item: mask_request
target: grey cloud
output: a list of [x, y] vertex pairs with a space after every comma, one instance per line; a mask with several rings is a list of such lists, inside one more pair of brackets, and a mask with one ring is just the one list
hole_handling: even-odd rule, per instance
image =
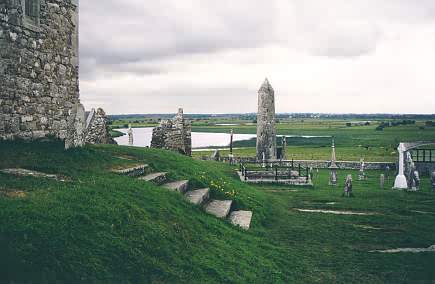
[[[250, 48], [263, 45], [271, 40], [268, 31], [272, 25], [267, 16], [260, 11], [247, 13], [246, 7], [251, 2], [246, 0], [234, 2], [227, 0], [216, 3], [201, 1], [187, 1], [182, 3], [191, 3], [191, 7], [168, 0], [145, 3], [137, 0], [123, 2], [110, 0], [101, 5], [103, 1], [87, 1], [81, 3], [81, 56], [85, 65], [92, 63], [100, 66], [142, 62], [143, 60], [152, 61], [189, 54], [204, 53], [213, 53], [221, 50], [237, 48]], [[91, 69], [91, 65], [84, 66], [85, 70]], [[82, 75], [87, 77], [90, 72], [86, 72]]]

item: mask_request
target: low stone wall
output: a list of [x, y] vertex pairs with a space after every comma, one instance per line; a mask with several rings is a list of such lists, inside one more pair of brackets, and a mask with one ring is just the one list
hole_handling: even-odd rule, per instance
[[[314, 169], [326, 169], [329, 167], [330, 161], [324, 160], [293, 160], [294, 167], [297, 167], [299, 164], [304, 167], [311, 167]], [[396, 170], [396, 163], [386, 162], [365, 162], [365, 170], [384, 170], [388, 166], [392, 170]], [[360, 170], [360, 161], [337, 161], [336, 163], [339, 169], [356, 170]], [[254, 157], [235, 157], [232, 163], [256, 163], [256, 158]], [[290, 160], [284, 160], [282, 161], [276, 160], [272, 163], [281, 163], [284, 165], [291, 165], [292, 161]], [[220, 161], [224, 162], [228, 162], [230, 161], [228, 157], [221, 157]], [[211, 160], [211, 157], [203, 157], [203, 160]]]

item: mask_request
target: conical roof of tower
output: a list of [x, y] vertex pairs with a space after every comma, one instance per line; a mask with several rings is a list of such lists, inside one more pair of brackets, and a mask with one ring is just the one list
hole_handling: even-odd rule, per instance
[[259, 91], [263, 91], [268, 92], [274, 91], [272, 86], [267, 78], [266, 77], [262, 85], [261, 86]]

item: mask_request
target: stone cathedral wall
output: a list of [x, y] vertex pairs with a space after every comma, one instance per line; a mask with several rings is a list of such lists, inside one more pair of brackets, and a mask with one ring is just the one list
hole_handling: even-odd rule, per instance
[[[79, 104], [79, 90], [78, 27], [78, 0], [0, 0], [0, 139], [13, 139], [17, 138], [34, 139], [50, 135], [65, 139], [67, 135], [68, 117], [74, 107]], [[33, 4], [31, 14], [24, 8]]]

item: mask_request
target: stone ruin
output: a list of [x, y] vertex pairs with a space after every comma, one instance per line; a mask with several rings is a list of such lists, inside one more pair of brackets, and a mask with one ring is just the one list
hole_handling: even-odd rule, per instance
[[257, 125], [257, 134], [256, 155], [258, 162], [264, 159], [268, 160], [277, 158], [276, 128], [275, 125], [276, 121], [275, 116], [275, 107], [274, 90], [269, 82], [267, 77], [258, 92], [258, 102]]
[[63, 139], [67, 138], [69, 115], [81, 112], [79, 97], [78, 20], [78, 0], [66, 0], [62, 1], [52, 0], [0, 0], [0, 139], [36, 139], [50, 135]]
[[0, 140], [28, 139], [32, 140], [49, 136], [55, 137], [65, 141], [65, 148], [81, 147], [86, 143], [109, 143], [113, 142], [108, 134], [105, 115], [101, 110], [87, 119], [84, 107], [80, 104], [79, 93], [79, 51], [78, 47], [79, 25], [79, 0], [0, 0]]
[[191, 156], [192, 143], [191, 138], [191, 123], [184, 118], [183, 110], [184, 109], [180, 108], [177, 115], [171, 120], [162, 120], [159, 126], [153, 129], [151, 145], [152, 148], [157, 148], [170, 150], [178, 152], [185, 155]]
[[86, 129], [85, 142], [91, 144], [116, 144], [116, 143], [109, 133], [108, 123], [108, 119], [103, 109], [99, 108], [97, 110], [93, 109], [88, 113], [86, 120]]

